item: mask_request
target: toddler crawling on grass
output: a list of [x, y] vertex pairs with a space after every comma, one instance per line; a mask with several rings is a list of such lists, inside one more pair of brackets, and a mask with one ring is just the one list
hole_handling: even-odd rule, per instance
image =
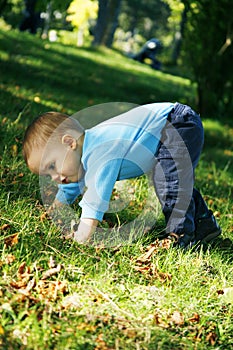
[[149, 104], [133, 108], [128, 111], [86, 130], [73, 118], [57, 112], [49, 112], [39, 116], [29, 125], [26, 131], [23, 144], [23, 154], [27, 165], [32, 172], [41, 175], [48, 175], [58, 183], [58, 191], [52, 207], [55, 208], [65, 204], [72, 204], [81, 193], [83, 197], [79, 204], [82, 209], [80, 221], [74, 239], [81, 243], [88, 241], [108, 209], [111, 195], [116, 181], [137, 177], [152, 170], [154, 188], [161, 204], [165, 219], [167, 236], [176, 238], [175, 244], [179, 247], [186, 248], [198, 242], [208, 242], [220, 234], [221, 230], [215, 219], [198, 190], [194, 188], [194, 172], [199, 159], [203, 144], [204, 135], [200, 116], [188, 106], [177, 103], [164, 102]]

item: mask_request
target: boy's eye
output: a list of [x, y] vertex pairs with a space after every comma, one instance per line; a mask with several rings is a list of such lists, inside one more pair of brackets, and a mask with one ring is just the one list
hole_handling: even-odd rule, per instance
[[49, 165], [49, 170], [55, 170], [55, 162], [54, 162]]

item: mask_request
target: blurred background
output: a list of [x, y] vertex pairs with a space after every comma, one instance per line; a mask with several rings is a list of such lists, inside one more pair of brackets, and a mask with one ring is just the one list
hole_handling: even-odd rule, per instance
[[231, 113], [233, 109], [232, 79], [233, 75], [233, 51], [232, 47], [233, 31], [233, 19], [232, 0], [221, 0], [217, 1], [207, 0], [112, 0], [77, 0], [71, 1], [53, 0], [49, 1], [39, 0], [0, 0], [0, 12], [1, 20], [12, 28], [27, 32], [46, 40], [82, 47], [105, 46], [119, 51], [130, 58], [134, 59], [155, 69], [174, 74], [187, 77], [197, 84], [197, 105], [200, 112], [207, 115]]

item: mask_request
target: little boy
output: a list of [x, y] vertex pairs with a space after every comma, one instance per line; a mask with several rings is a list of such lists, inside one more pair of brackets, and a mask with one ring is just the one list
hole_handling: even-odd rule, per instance
[[26, 130], [23, 145], [23, 152], [24, 158], [30, 170], [40, 175], [48, 175], [60, 185], [52, 207], [73, 203], [77, 196], [84, 194], [80, 203], [82, 210], [80, 222], [74, 238], [81, 244], [89, 239], [108, 209], [110, 199], [115, 182], [119, 180], [137, 177], [153, 169], [153, 183], [165, 217], [167, 235], [176, 238], [176, 246], [185, 248], [201, 241], [207, 242], [218, 236], [222, 231], [201, 195], [194, 187], [194, 171], [197, 165], [203, 144], [203, 127], [199, 115], [186, 105], [163, 102], [139, 106], [86, 130], [74, 119], [63, 114], [55, 112], [48, 112], [36, 118]]

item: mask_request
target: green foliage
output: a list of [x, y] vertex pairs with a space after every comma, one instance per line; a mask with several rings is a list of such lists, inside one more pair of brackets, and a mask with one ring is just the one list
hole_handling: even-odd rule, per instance
[[98, 7], [98, 3], [97, 0], [93, 1], [89, 0], [88, 1], [84, 0], [74, 0], [76, 1], [72, 1], [67, 11], [68, 16], [67, 14], [66, 20], [71, 23], [73, 28], [74, 28], [77, 33], [77, 45], [82, 47], [84, 43], [90, 35], [90, 30], [91, 22], [97, 18]]
[[[0, 27], [0, 69], [1, 73], [0, 94], [0, 126], [1, 130], [0, 157], [0, 268], [1, 272], [0, 283], [0, 348], [10, 350], [31, 350], [52, 349], [60, 350], [141, 349], [145, 350], [196, 349], [232, 349], [232, 307], [230, 294], [233, 284], [232, 270], [233, 208], [232, 149], [233, 127], [231, 118], [216, 121], [209, 118], [204, 121], [206, 140], [204, 151], [196, 176], [197, 185], [203, 192], [210, 208], [215, 212], [223, 230], [223, 237], [213, 244], [196, 251], [184, 252], [156, 244], [155, 237], [146, 234], [133, 244], [109, 248], [102, 246], [82, 246], [62, 237], [60, 229], [43, 214], [45, 210], [41, 202], [38, 178], [27, 170], [21, 155], [22, 139], [25, 128], [33, 117], [47, 110], [56, 110], [71, 114], [93, 104], [116, 101], [125, 101], [140, 104], [155, 101], [175, 100], [194, 105], [195, 91], [189, 80], [156, 71], [133, 61], [112, 50], [100, 49], [82, 49], [41, 40], [34, 36]], [[122, 221], [130, 219], [148, 191], [147, 184], [144, 178], [130, 182], [136, 193], [135, 202], [124, 211]], [[164, 224], [160, 222], [154, 236]]]
[[233, 68], [231, 63], [233, 59], [233, 48], [231, 43], [232, 37], [232, 0], [223, 0], [216, 2], [209, 0], [202, 0], [200, 1], [184, 1], [188, 11], [188, 18], [185, 36], [185, 41], [184, 54], [186, 59], [186, 63], [190, 66], [194, 74], [194, 78], [198, 85], [199, 109], [202, 113], [217, 116], [226, 113], [232, 113], [233, 109], [232, 86], [233, 72]]
[[68, 21], [71, 21], [72, 25], [77, 28], [88, 28], [88, 24], [89, 20], [94, 19], [96, 19], [97, 15], [98, 5], [97, 1], [93, 1], [89, 0], [90, 1], [80, 0], [76, 0], [72, 1], [68, 9], [67, 10], [68, 15], [67, 18]]
[[165, 1], [159, 0], [149, 0], [126, 1], [122, 0], [122, 8], [119, 22], [120, 26], [125, 32], [130, 31], [134, 34], [134, 32], [143, 36], [146, 40], [151, 39], [151, 37], [158, 37], [162, 40], [161, 36], [166, 34], [168, 29], [167, 22], [168, 17], [170, 13], [170, 9], [167, 5]]

